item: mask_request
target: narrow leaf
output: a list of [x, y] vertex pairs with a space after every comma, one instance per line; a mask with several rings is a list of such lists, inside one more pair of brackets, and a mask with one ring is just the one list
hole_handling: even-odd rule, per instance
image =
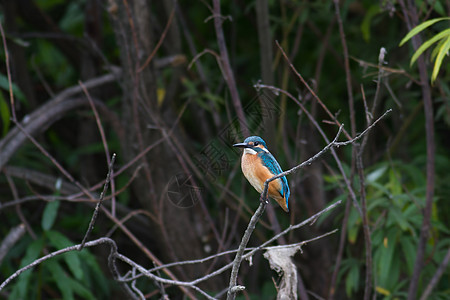
[[[27, 102], [25, 97], [23, 93], [16, 84], [12, 82], [12, 86], [11, 86], [13, 93], [14, 97], [21, 101], [22, 103], [27, 104]], [[4, 90], [9, 92], [9, 82], [8, 77], [1, 73], [0, 74], [0, 88], [4, 89]]]
[[62, 299], [66, 299], [69, 300], [74, 299], [74, 297], [72, 287], [69, 282], [70, 277], [69, 279], [68, 277], [61, 266], [60, 265], [57, 260], [47, 260], [46, 264], [49, 270], [52, 275], [53, 279], [56, 284], [62, 295]]
[[415, 35], [419, 33], [428, 27], [436, 23], [437, 22], [450, 19], [450, 17], [446, 17], [442, 18], [438, 18], [429, 20], [421, 24], [420, 24], [411, 30], [402, 40], [399, 45], [400, 47]]
[[433, 50], [430, 56], [430, 60], [433, 61], [435, 61], [436, 58], [438, 53], [439, 53], [439, 51], [445, 43], [446, 41], [446, 39], [441, 39]]
[[57, 201], [48, 202], [44, 210], [41, 223], [43, 230], [48, 231], [53, 225], [57, 215], [60, 202], [56, 200]]
[[81, 297], [81, 299], [95, 300], [96, 299], [94, 295], [84, 286], [80, 283], [72, 278], [68, 278], [68, 283], [71, 288], [75, 293]]
[[397, 232], [394, 228], [390, 228], [388, 235], [385, 238], [385, 245], [380, 246], [381, 254], [380, 259], [378, 262], [379, 267], [378, 282], [377, 280], [379, 286], [384, 288], [388, 288], [391, 286], [390, 277], [389, 275], [391, 271], [391, 266], [394, 253], [396, 245], [396, 236]]
[[[8, 299], [27, 299], [28, 292], [32, 290], [29, 285], [30, 280], [33, 273], [31, 268], [20, 275], [17, 282], [14, 287]], [[38, 258], [42, 250], [43, 246], [43, 239], [40, 238], [32, 242], [28, 247], [26, 253], [24, 257], [21, 261], [20, 267], [23, 267], [29, 264]]]
[[4, 97], [3, 98], [3, 93], [0, 92], [0, 117], [2, 122], [3, 128], [2, 132], [2, 136], [5, 136], [9, 129], [10, 123], [10, 110], [8, 105]]
[[359, 273], [359, 269], [357, 265], [353, 265], [350, 270], [347, 276], [345, 283], [347, 296], [349, 297], [352, 295], [353, 291], [357, 289], [359, 284], [359, 279], [360, 275]]
[[443, 38], [448, 35], [450, 36], [450, 29], [447, 29], [437, 34], [422, 44], [417, 50], [412, 57], [410, 63], [410, 65], [414, 64], [414, 63], [421, 54], [425, 51], [433, 44], [439, 40]]
[[388, 296], [392, 295], [391, 294], [390, 291], [379, 286], [376, 287], [376, 292], [383, 295]]
[[[79, 256], [79, 252], [69, 252], [62, 255], [63, 258], [70, 270], [74, 277], [80, 280], [83, 278], [83, 272], [81, 266], [81, 262]], [[46, 234], [51, 243], [55, 248], [60, 249], [73, 245], [73, 244], [69, 239], [59, 232], [53, 230], [49, 230]]]
[[438, 73], [439, 73], [440, 67], [444, 58], [444, 55], [449, 51], [450, 47], [450, 35], [449, 35], [446, 40], [446, 41], [442, 46], [439, 51], [437, 56], [436, 59], [431, 79], [433, 83], [437, 77]]
[[400, 241], [402, 252], [406, 267], [405, 269], [408, 273], [406, 274], [411, 275], [413, 272], [416, 255], [416, 250], [417, 246], [413, 243], [413, 238], [409, 236], [402, 236], [401, 238], [400, 236]]
[[376, 169], [367, 175], [366, 180], [366, 181], [371, 183], [376, 181], [383, 176], [388, 167], [387, 165], [382, 165], [382, 166]]

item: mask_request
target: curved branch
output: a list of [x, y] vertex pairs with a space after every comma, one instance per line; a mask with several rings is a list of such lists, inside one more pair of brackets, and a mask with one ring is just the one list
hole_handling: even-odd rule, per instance
[[[74, 86], [65, 90], [31, 113], [31, 114], [24, 117], [20, 125], [26, 132], [32, 136], [43, 131], [66, 114], [67, 112], [84, 105], [90, 105], [85, 97], [73, 97], [82, 92], [82, 88], [78, 86]], [[0, 142], [0, 170], [8, 162], [11, 157], [17, 150], [26, 141], [27, 137], [25, 133], [16, 125]], [[117, 74], [108, 74], [89, 80], [84, 84], [87, 89], [96, 87], [115, 81]]]
[[[10, 282], [16, 278], [21, 274], [26, 271], [42, 263], [47, 260], [62, 254], [65, 253], [77, 250], [80, 245], [73, 245], [53, 252], [46, 255], [21, 268], [15, 272], [4, 281], [0, 285], [0, 291], [6, 287]], [[117, 246], [114, 240], [109, 238], [103, 237], [96, 240], [85, 243], [85, 247], [91, 247], [100, 245], [104, 244], [108, 244], [111, 249], [110, 255], [108, 257], [108, 264], [109, 268], [115, 279], [119, 279], [119, 274], [116, 266], [115, 261], [117, 253]], [[129, 287], [125, 284], [120, 284], [126, 289], [124, 290], [129, 290]], [[137, 299], [135, 295], [131, 291], [130, 297], [131, 295], [133, 299]]]

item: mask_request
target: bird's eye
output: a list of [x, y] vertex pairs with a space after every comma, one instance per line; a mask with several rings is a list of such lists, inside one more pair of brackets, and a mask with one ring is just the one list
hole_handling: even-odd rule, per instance
[[254, 146], [258, 146], [259, 144], [259, 142], [254, 142]]

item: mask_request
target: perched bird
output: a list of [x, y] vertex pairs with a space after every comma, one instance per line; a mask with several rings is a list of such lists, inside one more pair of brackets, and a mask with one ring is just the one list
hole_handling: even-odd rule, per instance
[[[249, 182], [259, 193], [262, 193], [264, 189], [264, 182], [268, 179], [283, 172], [279, 164], [274, 157], [269, 151], [264, 140], [257, 136], [251, 136], [246, 138], [243, 143], [238, 143], [232, 146], [237, 147], [244, 148], [241, 163], [242, 172]], [[290, 192], [287, 180], [285, 176], [284, 176], [269, 183], [268, 191], [268, 195], [272, 198], [277, 201], [284, 211], [289, 212], [288, 199], [290, 195]]]

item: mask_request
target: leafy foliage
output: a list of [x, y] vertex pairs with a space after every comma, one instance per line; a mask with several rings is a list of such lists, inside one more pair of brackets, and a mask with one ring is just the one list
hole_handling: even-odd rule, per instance
[[[433, 83], [436, 79], [442, 64], [445, 55], [448, 55], [450, 48], [450, 29], [445, 29], [435, 35], [431, 38], [424, 42], [415, 52], [411, 59], [411, 66], [415, 62], [420, 55], [434, 44], [437, 44], [432, 52], [431, 59], [435, 61], [431, 79]], [[427, 28], [436, 23], [442, 21], [449, 21], [450, 17], [445, 18], [438, 18], [429, 20], [419, 25], [414, 28], [404, 37], [400, 43], [400, 47], [404, 44], [414, 36], [418, 34]]]

